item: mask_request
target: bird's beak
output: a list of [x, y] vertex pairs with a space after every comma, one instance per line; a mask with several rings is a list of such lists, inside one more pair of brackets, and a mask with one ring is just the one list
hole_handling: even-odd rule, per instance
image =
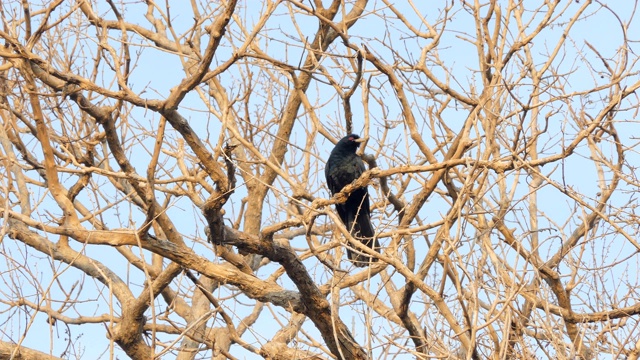
[[361, 143], [365, 142], [367, 140], [364, 138], [361, 138], [353, 140], [354, 142]]

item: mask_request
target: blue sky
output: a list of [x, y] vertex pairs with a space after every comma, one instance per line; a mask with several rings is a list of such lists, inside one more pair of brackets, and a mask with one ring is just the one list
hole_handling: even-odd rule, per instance
[[[619, 23], [631, 19], [634, 3], [618, 2], [609, 5], [619, 18], [610, 11], [595, 4], [575, 26], [562, 46], [562, 53], [553, 64], [558, 73], [568, 74], [565, 89], [581, 91], [606, 82], [606, 68], [587, 44], [592, 44], [603, 58], [614, 61], [620, 56], [623, 32]], [[371, 78], [371, 91], [367, 110], [363, 105], [360, 88], [352, 98], [356, 132], [371, 135], [367, 152], [378, 155], [378, 165], [383, 168], [418, 162], [420, 153], [407, 135], [400, 107], [393, 91], [383, 77], [376, 76], [374, 66], [365, 62], [365, 78]], [[449, 80], [455, 90], [466, 94], [482, 89], [476, 50], [472, 43], [474, 32], [471, 14], [456, 4], [448, 28], [436, 50], [443, 63], [427, 63], [434, 73]], [[33, 277], [56, 298], [64, 297], [52, 275], [67, 267], [56, 262], [52, 264], [41, 254], [5, 238], [2, 246], [8, 260], [0, 265], [4, 283], [0, 282], [0, 292], [21, 291], [29, 298], [37, 299], [36, 285], [27, 281]], [[245, 116], [277, 119], [284, 105], [284, 98], [292, 89], [287, 77], [275, 69], [259, 69], [240, 65], [219, 77], [229, 94], [239, 94], [246, 85], [245, 70], [264, 81], [257, 84]], [[132, 89], [150, 99], [164, 99], [185, 75], [176, 55], [162, 52], [145, 43], [136, 49], [133, 74], [129, 81]], [[366, 45], [372, 51], [391, 63], [391, 54], [386, 45], [391, 44], [403, 59], [417, 59], [428, 41], [409, 36], [393, 27], [386, 27], [382, 18], [371, 13], [386, 7], [380, 2], [370, 2], [363, 20], [349, 30], [353, 43]], [[24, 344], [46, 351], [53, 342], [53, 355], [59, 355], [66, 345], [61, 345], [60, 338], [83, 343], [84, 358], [110, 358], [103, 324], [64, 328], [58, 324], [53, 330], [40, 314], [31, 325]], [[540, 236], [542, 256], [555, 252], [563, 234], [570, 234], [581, 221], [583, 209], [552, 186], [546, 185], [538, 191], [541, 215]], [[539, 138], [539, 150], [544, 154], [558, 153], [580, 129], [566, 123], [569, 105], [587, 104], [583, 107], [590, 115], [595, 115], [608, 95], [608, 89], [586, 96], [575, 96], [565, 104], [551, 104], [542, 111], [555, 113], [549, 118], [549, 134]], [[597, 174], [587, 147], [579, 147], [569, 161], [543, 167], [542, 172], [558, 183], [582, 193], [586, 202], [594, 204], [599, 191]], [[304, 46], [282, 4], [265, 26], [269, 36], [259, 35], [258, 41], [269, 56], [297, 66], [305, 54]], [[317, 110], [315, 114], [334, 137], [344, 135], [343, 105], [333, 87], [321, 81], [314, 81], [307, 94]], [[135, 144], [129, 156], [139, 172], [144, 174], [154, 139], [149, 136], [140, 142], [136, 132], [158, 127], [159, 115], [142, 108], [134, 108], [127, 117], [134, 127], [122, 135], [124, 143]], [[608, 265], [625, 257], [633, 248], [612, 229], [597, 229], [607, 241], [586, 243], [584, 249], [592, 263], [585, 262], [581, 267], [583, 276], [590, 276], [589, 266]], [[217, 143], [220, 121], [194, 91], [181, 103], [180, 112], [212, 147]], [[319, 134], [315, 139], [310, 174], [290, 174], [295, 179], [309, 179], [308, 192], [317, 197], [328, 197], [322, 174], [323, 162], [333, 145]], [[177, 199], [167, 210], [185, 235], [203, 238], [203, 223], [199, 210], [185, 199]], [[100, 260], [125, 278], [134, 293], [142, 291], [144, 275], [132, 270], [115, 250], [87, 247], [84, 251]], [[105, 288], [97, 284], [82, 288], [80, 302], [74, 308], [78, 315], [94, 316], [108, 312], [108, 303], [114, 299]], [[411, 78], [416, 87], [408, 90], [413, 111], [425, 132], [429, 129], [431, 103], [420, 94], [421, 86], [434, 87], [414, 72]], [[538, 68], [544, 63], [562, 36], [562, 26], [545, 29], [533, 43], [534, 66]], [[144, 220], [143, 215], [123, 204], [104, 213], [102, 219], [112, 228], [130, 228]], [[629, 102], [636, 107], [616, 114], [616, 125], [625, 144], [635, 144], [637, 99], [633, 97]], [[281, 221], [288, 216], [277, 209], [291, 191], [286, 181], [276, 180], [276, 190], [266, 206], [265, 222]], [[627, 294], [629, 289], [614, 283], [615, 278], [629, 278], [629, 287], [637, 283], [637, 259], [622, 267], [613, 267], [603, 285], [612, 287], [614, 293]], [[469, 224], [463, 222], [450, 234], [466, 243], [458, 249], [460, 258], [476, 259], [474, 235]], [[521, 234], [523, 242], [528, 242], [527, 203], [515, 202], [506, 221]], [[176, 34], [182, 34], [193, 24], [186, 2], [173, 2], [170, 7]], [[426, 223], [441, 220], [449, 206], [445, 198], [434, 196], [420, 215]], [[469, 113], [462, 104], [450, 104], [442, 114], [448, 127], [458, 132]], [[25, 314], [10, 312], [0, 318], [12, 319], [4, 330], [7, 338], [18, 338], [31, 318]], [[302, 148], [313, 130], [311, 117], [301, 111], [299, 122], [294, 129], [292, 143]], [[247, 336], [248, 341], [264, 342], [274, 330], [269, 313], [259, 320], [257, 333]], [[144, 16], [146, 6], [127, 3], [126, 20], [149, 28]], [[95, 48], [91, 44], [95, 31], [68, 33], [70, 43], [76, 37], [87, 37], [85, 48], [77, 51], [90, 63]], [[506, 179], [518, 199], [528, 194], [527, 178], [510, 173]], [[330, 60], [324, 60], [327, 72], [346, 85], [351, 85], [353, 76]], [[300, 31], [310, 39], [317, 29], [317, 22], [311, 17], [298, 14], [295, 18]], [[511, 251], [500, 249], [502, 256], [524, 276], [531, 276], [531, 269]], [[396, 224], [395, 213], [376, 211], [373, 219], [380, 224], [379, 231], [388, 231]], [[226, 208], [229, 220], [235, 218], [245, 191], [239, 178], [240, 186]], [[432, 25], [437, 22], [441, 9], [426, 2], [416, 5], [421, 13]], [[357, 330], [358, 316], [345, 306], [339, 314], [347, 324], [353, 318], [355, 335], [364, 345], [367, 335]], [[83, 279], [80, 272], [69, 268], [59, 277], [64, 289]], [[614, 197], [612, 205], [621, 207], [636, 201], [635, 194], [621, 192]], [[261, 9], [245, 6], [237, 12], [250, 26]], [[419, 174], [404, 195], [409, 202], [429, 174]], [[225, 40], [216, 56], [215, 65], [224, 62], [232, 50]], [[232, 311], [243, 317], [253, 308], [248, 298], [246, 304], [235, 302]], [[638, 25], [632, 21], [627, 30], [630, 45], [637, 46]], [[285, 166], [303, 161], [304, 153], [292, 150], [285, 159]], [[596, 302], [595, 293], [586, 285], [575, 288], [582, 296]], [[42, 206], [55, 213], [59, 212], [45, 194], [34, 192], [33, 198], [46, 198]], [[214, 256], [209, 246], [200, 241], [192, 243], [199, 253]], [[386, 321], [378, 319], [373, 322], [378, 333], [392, 332]], [[513, 91], [523, 96], [532, 90], [526, 78]], [[419, 19], [406, 4], [396, 4], [416, 25]], [[319, 280], [326, 281], [317, 262], [310, 260], [305, 263], [311, 271], [317, 271]], [[341, 55], [349, 54], [338, 40], [329, 52]], [[629, 150], [626, 161], [632, 166], [638, 162], [635, 150]], [[265, 279], [277, 266], [271, 264], [257, 273]], [[237, 357], [254, 358], [236, 345], [232, 350]], [[285, 321], [289, 314], [272, 306], [271, 311]], [[630, 61], [637, 61], [637, 49], [627, 48]], [[292, 241], [292, 246], [306, 247], [306, 239], [300, 238]], [[380, 202], [384, 196], [372, 186], [372, 196]], [[426, 242], [415, 242], [421, 254], [427, 251]], [[284, 277], [279, 280], [282, 286], [291, 289], [295, 287]], [[436, 288], [440, 280], [439, 272], [428, 282]], [[602, 145], [605, 156], [612, 156], [614, 148]], [[166, 304], [157, 301], [156, 313], [164, 311]], [[274, 125], [257, 133], [268, 137]], [[566, 5], [572, 10], [582, 6], [582, 1]], [[11, 258], [20, 259], [29, 266], [8, 262]], [[376, 277], [370, 285], [373, 290], [381, 285]], [[104, 83], [112, 82], [106, 65]], [[628, 82], [637, 81], [638, 64], [631, 68], [637, 73]], [[228, 296], [232, 290], [225, 289], [215, 295]], [[366, 115], [370, 120], [368, 129], [362, 129]], [[436, 229], [420, 234], [433, 238]], [[112, 19], [112, 14], [104, 7], [100, 12]], [[399, 288], [405, 279], [394, 275]], [[10, 277], [9, 268], [14, 275], [23, 270], [24, 276]], [[304, 328], [319, 338], [313, 326]], [[348, 299], [351, 292], [345, 289], [340, 295]], [[498, 294], [480, 295], [489, 301]], [[108, 185], [104, 179], [97, 177], [95, 183]], [[380, 354], [387, 349], [375, 347], [374, 354]], [[497, 189], [489, 185], [488, 190], [496, 197]], [[231, 26], [228, 33], [237, 34], [237, 26]], [[88, 203], [102, 200], [85, 196]], [[167, 168], [175, 162], [166, 156]], [[131, 36], [132, 44], [140, 41], [139, 37]], [[424, 140], [433, 147], [430, 134]], [[180, 286], [191, 285], [182, 278]], [[562, 25], [571, 19], [557, 19]], [[414, 309], [419, 312], [421, 304], [417, 302]], [[636, 190], [630, 185], [623, 185], [630, 191]], [[269, 142], [260, 149], [267, 152]], [[118, 38], [108, 40], [115, 46]], [[75, 243], [74, 248], [81, 249], [83, 245]], [[47, 217], [44, 210], [37, 215]], [[168, 136], [176, 135], [169, 129]]]

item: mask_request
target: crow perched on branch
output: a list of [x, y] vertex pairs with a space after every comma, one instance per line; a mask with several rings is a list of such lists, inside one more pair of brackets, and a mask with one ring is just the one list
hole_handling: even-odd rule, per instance
[[[339, 141], [331, 153], [325, 167], [325, 174], [327, 185], [332, 195], [338, 193], [347, 185], [358, 179], [366, 169], [363, 160], [355, 153], [363, 140], [356, 134], [350, 134]], [[340, 218], [353, 237], [369, 247], [377, 250], [379, 246], [374, 236], [374, 232], [370, 218], [370, 207], [368, 191], [366, 186], [354, 190], [349, 196], [345, 203], [335, 205]], [[348, 258], [353, 261], [356, 266], [361, 267], [367, 266], [370, 262], [378, 259], [347, 249]]]

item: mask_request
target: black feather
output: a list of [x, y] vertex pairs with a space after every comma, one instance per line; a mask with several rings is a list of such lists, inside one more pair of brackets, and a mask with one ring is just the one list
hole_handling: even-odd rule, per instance
[[[328, 187], [332, 195], [338, 193], [347, 185], [358, 179], [365, 170], [364, 162], [356, 153], [360, 143], [358, 135], [352, 134], [341, 139], [332, 151], [326, 164], [325, 175]], [[379, 246], [374, 236], [374, 230], [370, 218], [370, 207], [368, 191], [366, 186], [357, 189], [352, 192], [345, 203], [335, 205], [340, 218], [353, 237], [372, 249], [378, 250]], [[376, 260], [368, 255], [353, 251], [347, 248], [348, 258], [353, 261], [356, 266], [363, 267]]]

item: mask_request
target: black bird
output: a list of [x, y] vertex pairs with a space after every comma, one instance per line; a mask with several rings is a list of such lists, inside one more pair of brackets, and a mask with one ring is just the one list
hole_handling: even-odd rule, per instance
[[[331, 152], [325, 168], [325, 174], [327, 185], [332, 195], [338, 193], [347, 185], [358, 179], [366, 169], [363, 160], [355, 153], [363, 140], [356, 134], [350, 134], [339, 141]], [[368, 191], [366, 186], [355, 189], [349, 196], [345, 203], [335, 205], [341, 220], [353, 237], [369, 247], [376, 250], [380, 247], [374, 237], [374, 232], [370, 218], [370, 207]], [[377, 259], [361, 253], [352, 251], [347, 247], [348, 258], [353, 261], [356, 266], [363, 267], [368, 265], [370, 261], [377, 261]]]

